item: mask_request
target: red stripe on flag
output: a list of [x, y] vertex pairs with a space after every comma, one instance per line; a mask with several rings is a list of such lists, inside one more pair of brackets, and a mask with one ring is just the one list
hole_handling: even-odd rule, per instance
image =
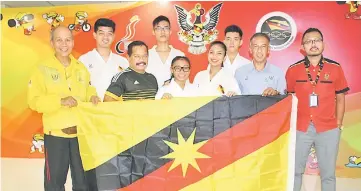
[[211, 157], [207, 159], [196, 159], [201, 171], [200, 173], [190, 165], [188, 167], [186, 176], [183, 178], [181, 166], [179, 166], [168, 173], [168, 170], [173, 162], [173, 160], [155, 171], [149, 174], [125, 188], [118, 190], [125, 191], [145, 190], [150, 191], [174, 191], [179, 190], [208, 176], [228, 165], [272, 142], [289, 130], [292, 104], [292, 96], [289, 96], [278, 103], [272, 106], [244, 121], [237, 124], [228, 130], [221, 133], [208, 141], [200, 150], [198, 151]]

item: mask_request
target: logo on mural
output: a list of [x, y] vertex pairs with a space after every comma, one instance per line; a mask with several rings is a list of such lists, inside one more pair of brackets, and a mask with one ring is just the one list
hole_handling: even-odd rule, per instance
[[349, 159], [349, 163], [345, 165], [346, 167], [353, 168], [361, 168], [361, 157], [354, 156], [350, 156]]
[[342, 5], [347, 4], [349, 5], [349, 9], [348, 13], [345, 14], [345, 18], [348, 19], [350, 19], [361, 20], [361, 13], [360, 13], [357, 12], [360, 5], [361, 7], [361, 1], [337, 1], [338, 4]]
[[71, 30], [79, 31], [82, 30], [85, 32], [87, 32], [91, 30], [91, 26], [88, 22], [88, 13], [84, 11], [78, 11], [75, 15], [74, 24], [69, 24], [68, 28]]
[[34, 136], [33, 134], [33, 137], [31, 149], [30, 153], [33, 153], [37, 151], [41, 153], [44, 153], [44, 139], [43, 135], [39, 134], [35, 134]]
[[48, 12], [50, 13], [46, 13], [41, 16], [47, 21], [47, 23], [51, 25], [51, 30], [52, 30], [60, 25], [60, 23], [64, 22], [64, 16], [55, 12]]
[[[189, 45], [188, 51], [193, 54], [201, 54], [207, 51], [205, 45], [210, 43], [217, 39], [218, 32], [215, 28], [219, 20], [219, 16], [221, 8], [224, 3], [220, 3], [211, 8], [206, 14], [200, 3], [197, 3], [194, 8], [189, 12], [185, 9], [177, 5], [175, 7], [177, 14], [178, 19], [178, 23], [181, 29], [178, 33], [179, 40], [188, 45]], [[202, 18], [205, 14], [205, 20], [203, 23]], [[195, 17], [192, 22], [192, 15], [196, 16]]]
[[[135, 35], [136, 30], [135, 29], [136, 24], [140, 21], [138, 15], [136, 15], [131, 17], [130, 22], [126, 27], [126, 32], [125, 36], [121, 38], [122, 39], [118, 41], [115, 46], [115, 49], [118, 54], [124, 54], [127, 50], [128, 45], [132, 42], [130, 41]], [[123, 48], [121, 48], [121, 46], [123, 43]]]
[[281, 12], [271, 12], [262, 17], [258, 23], [256, 29], [257, 32], [261, 32], [266, 34], [269, 35], [271, 42], [270, 41], [271, 50], [273, 50], [277, 51], [285, 49], [291, 45], [294, 41], [296, 37], [297, 31], [296, 25], [294, 20], [288, 14]]
[[15, 28], [22, 27], [24, 31], [24, 35], [31, 35], [34, 30], [35, 32], [34, 23], [34, 15], [30, 13], [18, 13], [15, 17], [14, 19], [9, 19], [8, 22], [8, 26], [12, 28], [15, 27]]

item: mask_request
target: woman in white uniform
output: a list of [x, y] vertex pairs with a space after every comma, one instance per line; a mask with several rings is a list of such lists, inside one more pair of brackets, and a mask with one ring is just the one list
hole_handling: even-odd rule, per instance
[[208, 59], [209, 65], [208, 69], [198, 72], [194, 80], [193, 84], [199, 88], [199, 92], [202, 92], [201, 96], [222, 96], [224, 95], [230, 97], [236, 95], [240, 95], [241, 93], [238, 85], [236, 80], [232, 74], [232, 72], [227, 70], [223, 67], [223, 62], [225, 61], [226, 53], [227, 49], [224, 43], [220, 41], [215, 41], [210, 44], [208, 55]]
[[174, 97], [190, 97], [197, 96], [198, 91], [197, 87], [189, 82], [190, 68], [190, 61], [187, 57], [183, 56], [176, 56], [172, 61], [170, 71], [171, 69], [172, 77], [170, 83], [161, 87], [158, 91], [156, 95], [155, 99], [170, 99]]

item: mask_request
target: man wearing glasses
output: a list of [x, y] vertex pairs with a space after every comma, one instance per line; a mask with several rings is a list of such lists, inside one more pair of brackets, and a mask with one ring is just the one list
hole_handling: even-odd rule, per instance
[[110, 85], [105, 93], [104, 101], [123, 101], [145, 99], [154, 99], [158, 89], [156, 78], [151, 74], [146, 72], [148, 61], [148, 46], [144, 42], [140, 41], [134, 41], [128, 45], [129, 67], [122, 72], [120, 72], [116, 75], [113, 78]]
[[336, 191], [336, 183], [335, 170], [343, 119], [345, 107], [345, 93], [350, 91], [342, 69], [339, 63], [323, 57], [324, 44], [322, 32], [315, 28], [309, 28], [304, 33], [302, 39], [302, 50], [306, 53], [306, 57], [302, 60], [290, 66], [286, 74], [287, 84], [287, 91], [295, 94], [299, 101], [298, 106], [296, 145], [295, 178], [294, 187], [294, 191], [301, 191], [302, 180], [308, 155], [312, 144], [315, 144], [316, 155], [318, 160], [318, 165], [320, 169], [321, 182], [322, 191]]
[[157, 45], [153, 46], [149, 51], [149, 64], [146, 71], [152, 74], [156, 77], [159, 87], [163, 86], [165, 81], [169, 80], [171, 77], [171, 73], [170, 68], [172, 59], [177, 56], [184, 56], [184, 53], [179, 50], [172, 47], [169, 43], [169, 38], [171, 34], [171, 29], [170, 22], [168, 18], [164, 16], [159, 16], [153, 20], [153, 35], [156, 37]]
[[263, 33], [255, 33], [250, 40], [250, 46], [249, 50], [252, 55], [252, 64], [248, 64], [241, 67], [236, 70], [235, 77], [242, 93], [242, 95], [255, 95], [272, 96], [285, 93], [286, 86], [286, 82], [284, 72], [278, 67], [267, 62], [267, 58], [270, 53], [270, 39], [268, 35]]

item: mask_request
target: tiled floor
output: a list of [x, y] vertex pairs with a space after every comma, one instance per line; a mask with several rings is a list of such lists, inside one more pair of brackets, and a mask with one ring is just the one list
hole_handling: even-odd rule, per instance
[[[21, 191], [25, 190], [30, 191], [43, 191], [43, 175], [44, 159], [17, 159], [1, 158], [1, 191]], [[361, 179], [357, 179], [337, 178], [337, 191], [361, 191]], [[303, 191], [321, 191], [320, 186], [320, 182], [319, 177], [315, 176], [304, 176], [304, 186]], [[69, 174], [66, 185], [66, 191], [71, 191], [71, 183], [70, 174]]]

